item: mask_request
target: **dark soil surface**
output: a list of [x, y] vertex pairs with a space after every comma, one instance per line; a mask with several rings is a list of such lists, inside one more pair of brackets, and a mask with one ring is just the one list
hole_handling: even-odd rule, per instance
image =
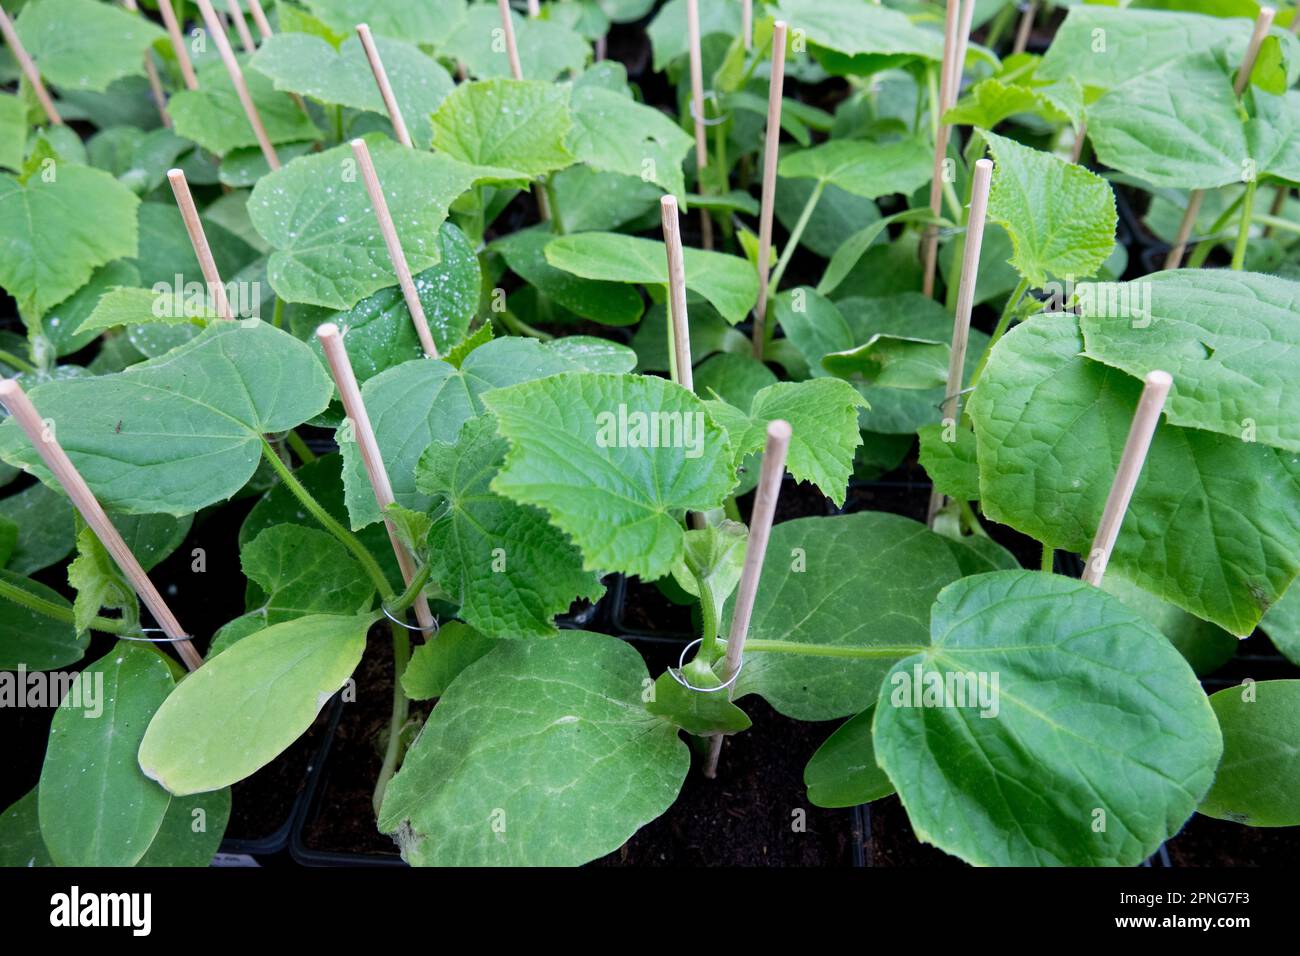
[[875, 802], [861, 810], [867, 823], [863, 848], [864, 865], [872, 867], [896, 867], [900, 866], [923, 867], [962, 868], [968, 866], [964, 862], [918, 840], [899, 798], [895, 794]]

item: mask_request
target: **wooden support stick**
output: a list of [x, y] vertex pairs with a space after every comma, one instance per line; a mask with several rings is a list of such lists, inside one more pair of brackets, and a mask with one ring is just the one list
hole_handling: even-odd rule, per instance
[[218, 317], [225, 320], [233, 320], [234, 316], [227, 298], [224, 285], [220, 276], [184, 173], [180, 168], [172, 168], [167, 175], [200, 266]]
[[63, 125], [63, 121], [51, 97], [40, 76], [38, 69], [25, 49], [10, 18], [4, 9], [0, 6], [0, 32], [29, 83], [50, 124], [55, 125]]
[[540, 16], [540, 0], [527, 0], [527, 10], [529, 18], [536, 18]]
[[[416, 572], [414, 557], [402, 542], [386, 509], [395, 501], [388, 475], [354, 374], [338, 326], [328, 323], [320, 326], [316, 331], [331, 370], [346, 414], [353, 426], [353, 431], [363, 463], [379, 507], [404, 581], [409, 586]], [[422, 593], [414, 603], [417, 620], [427, 634], [432, 632], [434, 621], [427, 599]]]
[[362, 138], [351, 140], [351, 147], [362, 173], [364, 183], [376, 216], [404, 297], [422, 347], [427, 357], [435, 359], [439, 356], [401, 244], [366, 143]]
[[[166, 108], [167, 100], [156, 66], [153, 61], [150, 50], [146, 49], [143, 56], [144, 65], [151, 93], [159, 113], [160, 119], [164, 127], [171, 128], [172, 124]], [[139, 8], [136, 0], [122, 0], [124, 7], [130, 12], [138, 14]]]
[[[733, 679], [741, 667], [744, 649], [779, 494], [792, 432], [790, 424], [783, 420], [774, 420], [768, 424], [767, 437], [750, 524], [741, 577], [731, 620], [722, 678], [724, 683]], [[712, 738], [704, 775], [710, 779], [715, 776], [724, 735], [717, 735]]]
[[256, 51], [256, 44], [249, 28], [238, 0], [226, 0], [228, 14], [234, 26], [246, 53], [252, 53]]
[[670, 194], [661, 198], [662, 227], [665, 241], [669, 282], [669, 314], [668, 318], [669, 350], [672, 361], [672, 379], [689, 391], [693, 391], [693, 369], [690, 344], [683, 256], [677, 199]]
[[753, 326], [752, 347], [754, 357], [762, 362], [766, 338], [766, 321], [768, 297], [769, 271], [782, 106], [787, 28], [786, 22], [776, 20], [773, 31], [773, 45], [765, 146], [757, 269], [759, 282], [759, 293]]
[[1077, 164], [1080, 162], [1082, 151], [1087, 135], [1087, 126], [1086, 121], [1080, 123], [1079, 129], [1077, 130], [1071, 152], [1071, 162]]
[[0, 400], [12, 415], [32, 445], [116, 563], [166, 635], [170, 638], [187, 667], [192, 671], [201, 666], [203, 660], [172, 612], [120, 535], [85, 481], [58, 442], [53, 429], [48, 428], [31, 402], [15, 379], [0, 381]]
[[944, 109], [951, 109], [959, 98], [968, 44], [975, 10], [976, 0], [963, 0], [953, 60], [950, 66], [949, 87], [949, 97]]
[[1137, 483], [1172, 382], [1171, 376], [1164, 371], [1154, 370], [1146, 375], [1145, 383], [1120, 460], [1081, 579], [1095, 586], [1100, 585]]
[[[1239, 98], [1247, 87], [1263, 41], [1270, 29], [1276, 12], [1272, 7], [1261, 7], [1254, 25], [1252, 34], [1234, 82], [1234, 92]], [[1196, 190], [1189, 197], [1188, 205], [1165, 263], [1164, 269], [1178, 268], [1195, 224], [1204, 196], [1203, 190]]]
[[1012, 50], [1013, 55], [1025, 52], [1037, 13], [1038, 7], [1037, 0], [1029, 0], [1023, 11], [1014, 40]]
[[752, 49], [753, 41], [753, 11], [752, 0], [742, 0], [741, 32], [744, 49], [748, 51]]
[[198, 90], [198, 83], [194, 68], [177, 18], [171, 0], [159, 0], [159, 9], [176, 56], [186, 88], [190, 90]]
[[[960, 410], [960, 400], [971, 319], [990, 189], [993, 164], [989, 159], [980, 159], [975, 163], [967, 231], [957, 298], [950, 354], [947, 390], [942, 412], [944, 427], [956, 427]], [[928, 524], [933, 527], [935, 518], [943, 505], [944, 496], [933, 490], [929, 501]]]
[[[950, 86], [953, 71], [950, 66], [956, 55], [958, 17], [960, 0], [947, 0], [943, 59], [938, 107], [940, 114], [937, 120], [935, 151], [929, 203], [932, 215], [939, 216], [942, 205], [944, 164], [947, 154], [949, 127], [943, 122], [942, 114], [950, 97]], [[937, 226], [932, 225], [927, 228], [924, 240], [923, 263], [923, 294], [928, 297], [933, 295], [937, 260], [938, 238]]]
[[357, 24], [356, 29], [398, 140], [403, 145], [410, 148], [413, 144], [399, 106], [397, 102], [368, 24]]
[[201, 12], [208, 31], [217, 47], [220, 56], [225, 66], [264, 156], [271, 170], [279, 170], [280, 163], [257, 109], [253, 101], [243, 74], [220, 19], [210, 0], [196, 0]]
[[[1285, 185], [1279, 185], [1269, 213], [1276, 218], [1282, 215], [1290, 189]], [[1300, 7], [1294, 9], [1288, 29], [1294, 35], [1300, 35]], [[1273, 233], [1273, 227], [1269, 226], [1265, 231], [1265, 237], [1271, 237]]]
[[508, 0], [498, 0], [499, 8], [506, 45], [508, 58], [512, 77], [516, 80], [523, 80], [522, 68], [518, 52], [511, 11]]
[[263, 40], [269, 39], [273, 34], [269, 21], [259, 0], [249, 0], [249, 6], [251, 15]]
[[[704, 177], [708, 164], [708, 154], [704, 112], [704, 102], [701, 45], [698, 0], [687, 0], [687, 9], [691, 88], [691, 111], [693, 115], [697, 173], [697, 191], [704, 194]], [[703, 248], [710, 251], [713, 247], [713, 224], [708, 210], [702, 207], [700, 211], [701, 219], [701, 239]]]

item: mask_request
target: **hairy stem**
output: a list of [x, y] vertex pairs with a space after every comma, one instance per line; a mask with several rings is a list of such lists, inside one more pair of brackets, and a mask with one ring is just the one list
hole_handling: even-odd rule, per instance
[[419, 568], [404, 592], [389, 602], [388, 609], [395, 616], [399, 616], [413, 605], [420, 595], [428, 581], [430, 576], [430, 566], [426, 563]]
[[1232, 271], [1241, 271], [1244, 266], [1244, 260], [1247, 248], [1252, 218], [1257, 185], [1256, 180], [1252, 179], [1246, 184], [1244, 200], [1242, 206], [1241, 218], [1231, 264]]
[[21, 372], [32, 374], [38, 370], [29, 362], [6, 350], [0, 350], [0, 362], [4, 363]]
[[918, 645], [883, 645], [868, 647], [853, 647], [807, 644], [790, 641], [751, 639], [746, 642], [744, 650], [748, 653], [786, 653], [807, 656], [853, 659], [893, 659], [928, 650], [928, 646]]
[[1055, 549], [1043, 542], [1040, 563], [1040, 570], [1051, 574], [1054, 570], [1054, 563]]
[[769, 296], [774, 296], [779, 288], [780, 283], [794, 253], [825, 189], [826, 180], [819, 180], [805, 205], [790, 235], [773, 272], [768, 286]]
[[970, 380], [968, 387], [974, 388], [987, 364], [993, 348], [1006, 331], [1015, 312], [1017, 307], [1028, 291], [1029, 287], [1029, 279], [1022, 278], [1010, 296], [990, 338], [989, 342]]
[[306, 444], [301, 436], [291, 429], [286, 436], [286, 441], [289, 446], [298, 456], [300, 461], [304, 464], [310, 463], [316, 461], [317, 457]]
[[409, 713], [409, 701], [404, 691], [401, 680], [410, 658], [410, 641], [404, 629], [390, 622], [390, 630], [393, 642], [394, 676], [393, 701], [387, 742], [382, 765], [377, 778], [372, 798], [372, 805], [377, 818], [389, 782], [395, 773], [402, 754], [402, 732]]
[[[75, 619], [73, 610], [31, 593], [7, 581], [0, 579], [0, 596], [28, 609], [63, 623], [74, 624]], [[91, 629], [120, 636], [131, 636], [139, 633], [139, 628], [127, 622], [97, 616], [91, 620]]]

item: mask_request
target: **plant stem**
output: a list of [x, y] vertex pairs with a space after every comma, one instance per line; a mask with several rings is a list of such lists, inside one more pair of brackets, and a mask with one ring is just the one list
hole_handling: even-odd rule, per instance
[[263, 438], [263, 456], [272, 466], [283, 483], [305, 508], [321, 525], [353, 554], [371, 579], [383, 600], [390, 601], [393, 596], [393, 591], [375, 558], [355, 536], [334, 519], [298, 480], [269, 444]]
[[561, 236], [565, 234], [565, 229], [559, 206], [557, 193], [554, 187], [554, 181], [553, 174], [549, 174], [544, 178], [543, 188], [547, 201], [551, 218], [551, 225], [553, 233]]
[[1211, 227], [1207, 236], [1197, 243], [1186, 265], [1187, 268], [1199, 268], [1222, 237], [1221, 234], [1244, 200], [1246, 193], [1242, 192], [1221, 214]]
[[332, 110], [332, 115], [335, 138], [338, 143], [342, 143], [343, 139], [343, 117], [341, 105], [335, 105]]
[[1241, 271], [1244, 266], [1244, 260], [1247, 249], [1257, 185], [1257, 181], [1252, 179], [1246, 184], [1245, 197], [1243, 203], [1240, 223], [1233, 254], [1231, 265], [1232, 270]]
[[769, 296], [775, 295], [788, 265], [793, 255], [825, 189], [826, 181], [819, 179], [788, 238], [787, 242], [772, 274], [769, 284]]
[[543, 341], [553, 340], [554, 336], [533, 327], [506, 310], [494, 314], [511, 333], [536, 338]]
[[928, 650], [929, 646], [917, 645], [881, 645], [869, 647], [854, 647], [808, 644], [790, 641], [750, 639], [745, 644], [745, 652], [785, 653], [809, 656], [854, 659], [893, 659]]
[[389, 782], [395, 773], [402, 754], [401, 736], [409, 711], [409, 701], [402, 686], [401, 680], [410, 658], [410, 641], [404, 629], [390, 622], [390, 630], [393, 642], [394, 672], [393, 702], [387, 743], [382, 765], [377, 778], [372, 798], [372, 806], [377, 818]]
[[1016, 308], [1029, 289], [1029, 279], [1022, 278], [1009, 298], [991, 336], [988, 344], [969, 382], [968, 388], [975, 386], [987, 363], [992, 350], [1002, 336], [1006, 332]]
[[1252, 216], [1252, 221], [1256, 222], [1274, 229], [1278, 229], [1295, 234], [1300, 234], [1300, 224], [1291, 221], [1271, 214], [1258, 213]]
[[418, 568], [418, 569], [404, 592], [389, 602], [388, 609], [395, 616], [400, 615], [413, 605], [426, 585], [430, 576], [430, 567], [427, 563]]
[[293, 430], [290, 430], [286, 436], [286, 441], [290, 448], [297, 454], [299, 459], [303, 464], [307, 464], [316, 461], [317, 457], [306, 444], [302, 437]]
[[16, 369], [21, 372], [32, 374], [37, 372], [35, 366], [6, 350], [0, 350], [0, 361]]
[[272, 323], [275, 328], [279, 329], [283, 327], [283, 300], [278, 296], [276, 296], [274, 305]]
[[1040, 563], [1040, 570], [1051, 574], [1054, 570], [1054, 561], [1055, 549], [1043, 542]]
[[[29, 592], [7, 581], [0, 579], [0, 596], [28, 609], [64, 623], [75, 624], [74, 611]], [[139, 628], [123, 621], [97, 616], [91, 620], [90, 629], [121, 636], [131, 636], [139, 633]]]

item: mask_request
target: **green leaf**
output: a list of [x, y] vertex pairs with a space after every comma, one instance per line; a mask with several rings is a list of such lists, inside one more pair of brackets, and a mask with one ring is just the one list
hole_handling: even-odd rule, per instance
[[497, 642], [484, 636], [469, 626], [458, 621], [451, 621], [441, 627], [435, 638], [415, 647], [401, 679], [403, 690], [411, 700], [422, 700], [440, 697], [463, 670], [496, 647]]
[[[325, 104], [336, 104], [387, 116], [386, 108], [358, 36], [353, 32], [336, 51], [325, 39], [300, 33], [281, 32], [266, 39], [251, 60], [249, 66], [274, 80], [275, 89], [304, 95]], [[456, 84], [444, 68], [411, 43], [381, 35], [374, 39], [396, 101], [416, 146], [424, 149], [431, 142], [432, 129], [429, 117]]]
[[[744, 353], [753, 349], [749, 339], [742, 331], [734, 328], [709, 305], [702, 302], [689, 306], [688, 315], [692, 358], [697, 363], [701, 363], [715, 352]], [[657, 303], [649, 309], [637, 329], [632, 345], [637, 355], [636, 371], [668, 371], [670, 366], [667, 339], [668, 323], [666, 305]]]
[[[405, 0], [308, 0], [307, 5], [323, 25], [340, 37], [352, 35], [357, 23], [367, 23], [378, 36], [402, 39], [412, 43], [436, 44], [465, 16], [466, 0], [430, 0], [415, 6]], [[284, 15], [284, 8], [277, 10], [277, 14]]]
[[[755, 605], [744, 664], [736, 685], [736, 698], [756, 692], [784, 715], [800, 720], [827, 720], [857, 714], [874, 703], [882, 678], [896, 660], [926, 646], [930, 608], [942, 588], [962, 575], [946, 540], [914, 521], [884, 512], [862, 512], [844, 516], [803, 518], [778, 524], [773, 528]], [[763, 641], [780, 642], [785, 651], [759, 651]], [[825, 656], [850, 652], [854, 657]]]
[[875, 334], [864, 343], [851, 349], [827, 354], [822, 359], [823, 367], [837, 377], [868, 386], [880, 386], [907, 389], [931, 389], [944, 386], [947, 380], [950, 349], [948, 344], [915, 337]]
[[1294, 663], [1300, 664], [1300, 589], [1291, 588], [1267, 612], [1260, 624], [1277, 647], [1286, 657]]
[[593, 281], [580, 278], [549, 264], [543, 250], [555, 237], [548, 227], [541, 227], [518, 231], [493, 243], [490, 248], [501, 253], [510, 269], [548, 298], [579, 316], [604, 324], [618, 326], [633, 325], [641, 318], [644, 306], [639, 291], [625, 283]]
[[344, 546], [324, 531], [292, 524], [276, 524], [263, 530], [250, 542], [241, 548], [240, 561], [245, 575], [260, 586], [266, 597], [260, 605], [251, 602], [248, 611], [256, 611], [262, 618], [264, 627], [279, 624], [310, 614], [358, 614], [369, 610], [375, 587]]
[[166, 36], [162, 30], [147, 19], [114, 6], [89, 0], [35, 0], [24, 5], [15, 22], [17, 33], [44, 79], [58, 87], [78, 90], [105, 91], [111, 82], [121, 77], [143, 74], [143, 58], [150, 45]]
[[17, 523], [0, 514], [0, 569], [9, 563], [17, 546], [19, 531]]
[[[348, 309], [339, 311], [312, 305], [296, 305], [290, 313], [290, 327], [296, 336], [306, 340], [324, 363], [323, 349], [315, 334], [320, 325], [331, 321], [347, 334], [342, 338], [358, 382], [362, 383], [380, 372], [410, 360], [424, 357], [413, 320], [399, 286], [394, 285], [367, 296]], [[459, 343], [477, 311], [482, 282], [478, 258], [468, 239], [452, 222], [445, 222], [439, 231], [439, 262], [413, 277], [417, 295], [422, 304], [429, 327], [440, 354]]]
[[6, 93], [0, 95], [0, 166], [18, 172], [22, 169], [28, 129], [26, 105], [20, 97]]
[[633, 371], [636, 363], [636, 353], [630, 348], [601, 337], [576, 335], [571, 335], [543, 343], [543, 350], [568, 362], [573, 369], [596, 372], [624, 373]]
[[[1017, 83], [1007, 83], [1000, 79], [991, 77], [978, 83], [954, 106], [945, 113], [943, 118], [946, 123], [991, 129], [1007, 118], [1022, 114], [1034, 114], [1053, 122], [1076, 122], [1081, 117], [1071, 115], [1061, 108], [1049, 92], [1043, 89]], [[1078, 96], [1078, 105], [1082, 108], [1082, 90], [1071, 80], [1068, 95]]]
[[1269, 680], [1226, 688], [1212, 695], [1209, 700], [1223, 734], [1223, 754], [1213, 786], [1198, 809], [1205, 815], [1255, 827], [1286, 827], [1300, 825], [1300, 751], [1295, 743], [1300, 736], [1300, 680]]
[[[667, 263], [664, 243], [616, 233], [584, 233], [555, 238], [545, 248], [546, 259], [552, 266], [585, 278], [604, 281], [666, 286], [668, 282]], [[686, 289], [703, 297], [732, 325], [742, 321], [757, 302], [758, 284], [756, 271], [745, 259], [721, 253], [687, 248], [683, 251]]]
[[97, 268], [113, 260], [137, 254], [137, 197], [110, 175], [94, 168], [64, 163], [51, 167], [51, 181], [36, 174], [23, 183], [9, 176], [0, 176], [0, 285], [17, 300], [21, 313], [39, 316], [83, 286]]
[[1215, 625], [1194, 616], [1133, 583], [1115, 569], [1109, 569], [1101, 585], [1104, 590], [1116, 597], [1164, 635], [1182, 655], [1198, 676], [1204, 676], [1214, 672], [1237, 653], [1238, 639]]
[[933, 610], [930, 647], [897, 663], [881, 689], [873, 726], [877, 760], [896, 787], [918, 837], [975, 865], [1137, 865], [1180, 828], [1210, 786], [1223, 745], [1213, 714], [1190, 668], [1162, 636], [1115, 599], [1087, 583], [1037, 572], [1005, 571], [962, 579], [943, 590]]
[[1085, 307], [1080, 321], [1087, 357], [1141, 378], [1156, 367], [1171, 373], [1175, 382], [1164, 409], [1167, 419], [1174, 424], [1213, 431], [1246, 441], [1256, 441], [1289, 451], [1300, 451], [1300, 396], [1293, 384], [1300, 380], [1300, 331], [1295, 320], [1300, 308], [1300, 283], [1262, 274], [1216, 270], [1181, 270], [1156, 273], [1136, 282], [1102, 290]]
[[[0, 670], [15, 670], [21, 666], [30, 671], [54, 670], [81, 660], [89, 643], [89, 633], [79, 632], [72, 624], [58, 621], [0, 597]], [[0, 570], [0, 580], [59, 606], [70, 609], [71, 605], [64, 597], [45, 585], [21, 576], [11, 570]]]
[[568, 630], [552, 641], [507, 641], [463, 671], [448, 688], [387, 789], [379, 819], [379, 829], [394, 834], [408, 863], [415, 865], [578, 865], [616, 849], [636, 830], [665, 811], [676, 798], [689, 767], [689, 752], [672, 725], [650, 714], [641, 699], [651, 680], [637, 651], [615, 637]]
[[544, 512], [494, 493], [490, 487], [501, 466], [508, 447], [491, 416], [481, 415], [467, 422], [455, 443], [433, 442], [420, 458], [415, 475], [416, 489], [445, 503], [445, 510], [438, 511], [428, 542], [432, 577], [460, 606], [460, 615], [466, 623], [489, 638], [553, 636], [556, 632], [553, 619], [581, 597], [596, 602], [604, 592], [599, 576], [583, 569], [582, 556], [560, 531], [548, 524]]
[[[943, 57], [941, 33], [916, 26], [903, 12], [881, 5], [867, 5], [851, 0], [780, 0], [778, 16], [804, 31], [814, 54], [822, 65], [832, 73], [872, 72], [885, 66], [896, 65], [916, 57], [939, 62]], [[839, 56], [826, 56], [827, 51]]]
[[551, 521], [581, 549], [586, 570], [633, 573], [649, 580], [666, 575], [683, 548], [682, 513], [717, 508], [735, 483], [730, 470], [731, 453], [725, 433], [710, 420], [701, 401], [681, 387], [659, 378], [608, 374], [568, 373], [487, 393], [482, 400], [497, 417], [501, 435], [511, 444], [505, 464], [491, 484], [492, 491], [547, 511]]
[[[979, 472], [975, 434], [968, 428], [958, 425], [950, 427], [941, 423], [932, 423], [919, 428], [920, 450], [920, 462], [933, 483], [936, 490], [943, 494], [961, 501], [980, 500]], [[945, 438], [945, 434], [952, 435], [951, 439]]]
[[658, 109], [638, 103], [627, 95], [594, 86], [574, 87], [571, 103], [573, 126], [568, 145], [574, 156], [594, 169], [634, 177], [647, 176], [665, 191], [681, 198], [685, 191], [682, 165], [694, 142], [671, 118]]
[[[702, 736], [715, 734], [730, 735], [749, 729], [752, 723], [749, 717], [731, 701], [720, 680], [704, 661], [697, 657], [681, 668], [663, 672], [655, 682], [653, 695], [646, 705], [647, 710], [691, 734]], [[685, 687], [677, 677], [693, 686]]]
[[897, 222], [935, 222], [928, 208], [920, 209], [911, 209], [878, 219], [847, 238], [831, 257], [824, 274], [816, 289], [821, 295], [831, 295], [844, 283], [870, 248], [883, 236], [890, 225]]
[[[754, 397], [742, 429], [734, 419], [725, 423], [736, 466], [747, 455], [760, 451], [765, 446], [767, 424], [778, 419], [790, 422], [792, 432], [786, 467], [795, 480], [811, 482], [838, 505], [843, 503], [852, 471], [855, 448], [862, 443], [858, 422], [858, 409], [867, 404], [856, 390], [845, 382], [826, 378], [800, 382], [779, 382], [762, 389]], [[711, 411], [717, 403], [710, 403]]]
[[[523, 79], [547, 82], [553, 81], [565, 73], [578, 74], [592, 55], [590, 45], [577, 33], [559, 23], [539, 18], [525, 18], [511, 11]], [[501, 32], [502, 24], [498, 8], [493, 4], [473, 4], [454, 30], [435, 39], [441, 54], [464, 64], [469, 75], [476, 78], [511, 76], [511, 69]]]
[[[687, 0], [669, 0], [659, 10], [646, 29], [653, 51], [653, 68], [656, 73], [663, 72], [673, 61], [688, 55]], [[741, 25], [739, 8], [726, 0], [700, 0], [698, 5], [701, 39], [718, 33], [733, 37], [739, 33]]]
[[894, 788], [887, 775], [876, 763], [872, 733], [872, 726], [875, 710], [874, 705], [843, 723], [816, 751], [804, 770], [804, 782], [808, 790], [808, 799], [816, 806], [831, 808], [850, 807], [872, 802], [894, 792]]
[[158, 832], [137, 867], [208, 867], [219, 849], [230, 816], [232, 801], [230, 788], [224, 788], [213, 792], [172, 799]]
[[[746, 348], [736, 353], [724, 353], [714, 355], [702, 362], [696, 370], [694, 382], [696, 393], [702, 395], [715, 395], [734, 407], [735, 411], [751, 408], [754, 399], [760, 391], [778, 382], [777, 377], [767, 365], [752, 357], [752, 344], [746, 339]], [[732, 414], [727, 421], [739, 420]], [[726, 415], [730, 410], [722, 409], [720, 413]], [[746, 427], [742, 420], [740, 427]], [[725, 423], [719, 419], [720, 426]]]
[[[1192, 613], [1240, 636], [1247, 635], [1300, 571], [1300, 521], [1294, 489], [1300, 488], [1300, 465], [1293, 454], [1202, 430], [1159, 425], [1109, 563], [1136, 583]], [[1083, 344], [1074, 315], [1038, 316], [1011, 331], [997, 345], [968, 407], [977, 439], [982, 505], [987, 515], [1057, 548], [1088, 554], [1142, 387], [1140, 381], [1081, 356]]]
[[[172, 118], [175, 132], [220, 157], [239, 148], [258, 147], [258, 141], [227, 71], [221, 62], [212, 62], [197, 68], [199, 88], [194, 90], [183, 89], [172, 95], [168, 102], [168, 113]], [[319, 140], [322, 132], [287, 94], [277, 91], [271, 79], [256, 70], [245, 68], [243, 73], [251, 97], [272, 144], [276, 145]]]
[[[186, 286], [197, 282], [200, 293], [206, 289], [206, 282], [176, 203], [145, 202], [139, 208], [140, 253], [133, 261], [139, 273], [139, 280], [130, 284], [150, 288], [165, 288], [169, 294], [189, 298]], [[260, 257], [258, 251], [230, 230], [201, 214], [200, 218], [220, 275], [229, 280]], [[184, 278], [178, 294], [176, 287], [178, 273]], [[228, 292], [228, 298], [238, 299]]]
[[466, 164], [517, 171], [519, 178], [540, 176], [572, 164], [574, 158], [565, 144], [573, 124], [567, 88], [539, 81], [495, 79], [461, 84], [445, 99], [432, 118], [434, 149]]
[[417, 561], [421, 560], [427, 548], [427, 537], [434, 521], [429, 514], [408, 509], [394, 503], [383, 508], [385, 520], [390, 523], [400, 542], [416, 557]]
[[140, 860], [157, 834], [172, 798], [141, 772], [134, 756], [150, 720], [173, 691], [174, 681], [165, 659], [150, 646], [120, 641], [108, 654], [85, 669], [54, 714], [39, 787], [38, 802], [42, 836], [53, 860], [59, 866], [131, 866]]
[[366, 632], [377, 616], [310, 615], [267, 628], [236, 643], [186, 678], [158, 710], [139, 745], [139, 763], [144, 773], [178, 797], [223, 788], [252, 774], [280, 754], [310, 727], [323, 705], [347, 681], [364, 653]]
[[49, 867], [55, 865], [46, 848], [40, 833], [38, 815], [38, 788], [34, 788], [7, 808], [0, 816], [0, 867]]
[[[249, 214], [260, 235], [275, 248], [268, 263], [268, 278], [277, 294], [286, 301], [308, 303], [335, 309], [350, 309], [363, 298], [396, 283], [396, 276], [364, 186], [355, 176], [355, 161], [348, 145], [300, 158], [260, 180], [248, 202]], [[471, 186], [480, 173], [444, 156], [408, 149], [388, 140], [368, 141], [373, 161], [411, 272], [420, 273], [439, 262], [440, 230], [452, 201]]]
[[1095, 274], [1113, 251], [1117, 222], [1114, 196], [1107, 181], [1081, 167], [985, 131], [996, 164], [988, 211], [989, 219], [1004, 225], [1011, 237], [1014, 250], [1012, 264], [1035, 288], [1046, 284], [1048, 276], [1084, 278]]
[[[196, 338], [159, 359], [132, 366], [122, 373], [43, 383], [28, 394], [43, 416], [56, 423], [58, 440], [105, 507], [130, 513], [184, 515], [230, 497], [249, 481], [261, 457], [262, 435], [287, 430], [313, 417], [327, 406], [331, 388], [327, 375], [305, 345], [263, 322], [215, 323]], [[0, 457], [29, 469], [47, 482], [54, 482], [14, 422], [0, 424]]]
[[124, 621], [133, 623], [139, 620], [139, 608], [136, 595], [99, 539], [89, 527], [83, 527], [77, 536], [77, 556], [68, 567], [68, 582], [77, 591], [73, 606], [76, 630], [79, 634], [87, 632], [94, 617], [104, 608], [121, 610]]
[[652, 214], [662, 194], [659, 187], [638, 177], [598, 172], [585, 165], [576, 165], [555, 173], [551, 183], [562, 212], [564, 229], [573, 233], [613, 230]]
[[718, 524], [686, 531], [682, 557], [673, 567], [671, 572], [676, 583], [691, 596], [699, 597], [703, 588], [711, 605], [720, 617], [723, 607], [739, 583], [748, 539], [748, 528], [739, 522], [724, 520]]
[[62, 492], [38, 483], [0, 501], [0, 516], [15, 523], [19, 530], [17, 542], [6, 567], [10, 571], [21, 575], [32, 574], [61, 560], [75, 548], [76, 533], [71, 504]]
[[[416, 490], [415, 470], [422, 452], [434, 441], [455, 443], [465, 422], [483, 411], [482, 395], [488, 390], [574, 369], [573, 361], [533, 339], [512, 337], [493, 340], [469, 353], [459, 370], [442, 361], [420, 360], [401, 364], [368, 380], [362, 388], [362, 395], [398, 504], [419, 512], [431, 509], [432, 499]], [[354, 531], [380, 520], [381, 516], [360, 458], [354, 434], [341, 430], [338, 438], [343, 457], [347, 508]]]
[[896, 193], [910, 194], [930, 179], [933, 165], [933, 148], [917, 140], [905, 140], [882, 144], [858, 140], [833, 140], [815, 147], [788, 153], [781, 158], [778, 171], [782, 178], [806, 178], [834, 185], [851, 194], [869, 199]]
[[196, 315], [184, 314], [190, 311], [188, 301], [184, 313], [176, 314], [168, 307], [171, 301], [170, 297], [161, 297], [151, 289], [118, 286], [107, 290], [99, 298], [92, 311], [76, 329], [79, 334], [88, 334], [119, 326], [158, 323], [170, 325], [184, 325], [192, 323], [195, 318], [219, 318], [214, 313], [210, 314], [206, 306], [206, 301], [195, 310]]
[[454, 368], [459, 369], [468, 355], [480, 346], [492, 341], [495, 336], [491, 322], [484, 322], [445, 355], [444, 360]]

